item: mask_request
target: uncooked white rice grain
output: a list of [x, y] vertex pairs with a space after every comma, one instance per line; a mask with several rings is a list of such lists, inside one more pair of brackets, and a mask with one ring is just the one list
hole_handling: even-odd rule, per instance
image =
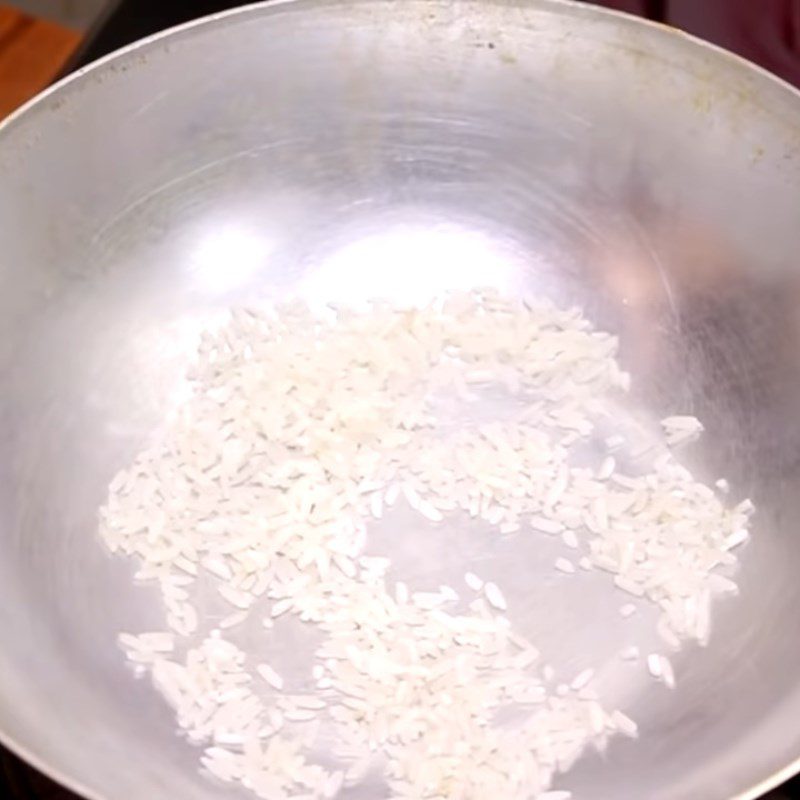
[[573, 574], [575, 571], [575, 565], [569, 560], [563, 557], [558, 557], [555, 562], [555, 566], [556, 570], [566, 574]]
[[279, 691], [283, 689], [284, 683], [283, 679], [273, 668], [266, 664], [262, 663], [257, 666], [256, 668], [260, 676], [273, 688]]
[[538, 531], [549, 534], [557, 534], [564, 530], [564, 525], [559, 521], [539, 516], [533, 516], [529, 521], [531, 526]]
[[247, 611], [241, 611], [227, 616], [219, 621], [219, 627], [224, 630], [237, 626], [246, 620], [248, 616]]
[[598, 469], [597, 478], [600, 480], [607, 480], [614, 473], [616, 465], [616, 459], [612, 456], [607, 456], [603, 461]]
[[739, 514], [748, 515], [754, 511], [755, 507], [751, 500], [748, 498], [740, 502], [734, 509], [735, 512]]
[[219, 593], [230, 603], [236, 607], [243, 610], [249, 609], [254, 600], [253, 595], [235, 588], [227, 584], [220, 584], [218, 588]]
[[645, 593], [645, 589], [644, 585], [633, 580], [617, 574], [614, 578], [614, 584], [622, 590], [636, 597], [642, 597]]
[[624, 436], [616, 433], [605, 438], [604, 443], [607, 450], [614, 451], [624, 446], [626, 441]]
[[271, 610], [271, 617], [274, 619], [279, 617], [291, 609], [295, 602], [290, 598], [285, 598], [274, 603]]
[[371, 515], [376, 519], [380, 519], [383, 515], [383, 508], [384, 500], [382, 492], [378, 491], [373, 493], [370, 497], [370, 503], [369, 503]]
[[732, 580], [718, 573], [712, 573], [708, 579], [708, 585], [712, 592], [719, 594], [729, 593], [734, 595], [739, 593], [738, 585]]
[[726, 551], [734, 549], [748, 540], [749, 536], [747, 529], [738, 529], [728, 536], [725, 540], [723, 547]]
[[337, 771], [330, 774], [325, 781], [322, 787], [321, 793], [323, 798], [335, 798], [339, 793], [343, 786], [345, 777], [345, 771]]
[[183, 626], [184, 636], [193, 633], [197, 630], [199, 623], [198, 613], [194, 607], [187, 603], [181, 607], [183, 622]]
[[657, 622], [656, 629], [659, 636], [665, 643], [675, 650], [679, 649], [681, 644], [680, 640], [673, 629], [667, 617], [661, 616]]
[[441, 585], [439, 588], [439, 594], [446, 600], [452, 602], [458, 602], [459, 596], [455, 590], [451, 587], [447, 585]]
[[235, 773], [232, 767], [220, 760], [203, 756], [199, 759], [202, 765], [211, 775], [224, 782], [233, 782]]
[[407, 603], [409, 599], [409, 591], [407, 585], [401, 581], [395, 583], [395, 599], [398, 604], [403, 605]]
[[221, 558], [207, 557], [201, 563], [206, 570], [222, 580], [229, 581], [232, 577], [232, 573], [229, 566]]
[[707, 646], [711, 634], [710, 603], [711, 595], [708, 589], [699, 595], [697, 599], [696, 622], [694, 633], [701, 646]]
[[314, 710], [306, 709], [295, 709], [284, 712], [284, 717], [286, 721], [293, 722], [307, 722], [316, 719], [317, 715]]
[[399, 496], [401, 489], [400, 484], [394, 482], [387, 489], [384, 496], [384, 504], [388, 507], [394, 506]]
[[663, 673], [661, 657], [657, 654], [651, 654], [647, 656], [647, 668], [652, 677], [659, 679], [661, 678]]
[[472, 572], [469, 571], [464, 574], [464, 580], [468, 588], [476, 592], [481, 591], [484, 585], [484, 581], [479, 576]]
[[406, 482], [402, 484], [402, 492], [411, 508], [416, 510], [419, 509], [421, 498], [413, 486]]
[[415, 509], [426, 518], [433, 522], [441, 522], [444, 518], [443, 514], [432, 504], [426, 500], [420, 499]]
[[505, 597], [497, 585], [492, 582], [487, 582], [484, 587], [484, 593], [487, 600], [493, 607], [502, 611], [507, 609], [507, 605]]
[[667, 442], [670, 446], [674, 446], [689, 442], [695, 439], [703, 432], [704, 428], [701, 422], [693, 416], [679, 415], [663, 419], [661, 423], [664, 430]]
[[614, 710], [610, 716], [611, 721], [615, 728], [625, 735], [631, 738], [636, 738], [638, 735], [638, 726], [631, 718], [619, 710]]
[[570, 684], [570, 688], [574, 691], [579, 691], [588, 685], [594, 676], [594, 669], [590, 668], [586, 668], [576, 676]]
[[142, 643], [138, 637], [132, 634], [126, 633], [120, 633], [117, 638], [120, 645], [123, 649], [138, 651], [145, 649]]
[[568, 547], [572, 549], [576, 549], [579, 545], [579, 541], [577, 535], [572, 529], [567, 529], [562, 532], [561, 536], [563, 543]]
[[520, 529], [519, 523], [515, 522], [508, 522], [502, 523], [499, 527], [499, 532], [504, 535], [507, 535], [515, 532]]

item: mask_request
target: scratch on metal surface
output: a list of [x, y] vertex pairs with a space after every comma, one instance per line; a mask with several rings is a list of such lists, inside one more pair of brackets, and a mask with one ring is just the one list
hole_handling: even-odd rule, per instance
[[116, 213], [91, 236], [91, 244], [95, 245], [99, 243], [107, 232], [113, 228], [117, 223], [130, 213], [158, 196], [164, 192], [186, 181], [218, 166], [248, 155], [266, 150], [281, 144], [281, 140], [262, 144], [221, 157], [180, 175], [160, 185], [126, 205]]
[[681, 315], [674, 291], [673, 291], [667, 271], [659, 254], [647, 236], [640, 236], [643, 245], [652, 259], [660, 279], [670, 309], [674, 318], [676, 330], [680, 330], [681, 326]]
[[170, 93], [168, 90], [163, 90], [154, 97], [141, 106], [131, 115], [131, 119], [135, 119], [144, 114], [168, 97]]

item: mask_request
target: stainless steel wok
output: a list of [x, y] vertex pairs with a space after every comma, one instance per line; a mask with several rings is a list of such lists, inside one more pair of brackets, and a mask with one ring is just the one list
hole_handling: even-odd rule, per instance
[[[113, 641], [117, 631], [158, 625], [160, 616], [154, 596], [130, 584], [131, 564], [109, 558], [95, 537], [95, 514], [111, 475], [129, 458], [169, 404], [198, 329], [222, 308], [244, 297], [272, 298], [294, 290], [314, 298], [423, 297], [447, 287], [490, 285], [580, 304], [597, 323], [621, 335], [623, 362], [635, 373], [635, 400], [657, 413], [696, 412], [709, 431], [688, 457], [701, 475], [730, 478], [733, 497], [751, 496], [758, 506], [753, 540], [743, 554], [740, 597], [718, 604], [710, 647], [688, 648], [675, 658], [679, 684], [675, 693], [633, 676], [608, 687], [643, 724], [638, 742], [614, 742], [604, 757], [587, 756], [562, 783], [583, 800], [714, 800], [755, 797], [797, 770], [800, 753], [800, 171], [800, 96], [786, 85], [734, 57], [674, 31], [579, 4], [544, 0], [295, 0], [224, 14], [139, 43], [69, 78], [0, 126], [0, 344], [2, 471], [0, 482], [0, 728], [4, 742], [63, 782], [97, 800], [233, 797], [196, 774], [196, 751], [174, 736], [171, 715], [149, 687], [131, 678]], [[531, 627], [558, 662], [567, 666], [621, 636], [613, 598], [589, 602], [554, 596], [533, 564], [521, 564], [533, 593]]]

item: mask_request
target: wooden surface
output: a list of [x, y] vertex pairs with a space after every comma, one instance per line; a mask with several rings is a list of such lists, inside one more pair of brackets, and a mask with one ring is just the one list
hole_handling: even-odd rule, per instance
[[57, 75], [69, 56], [74, 51], [81, 39], [80, 34], [57, 24], [33, 17], [8, 6], [0, 5], [0, 118], [4, 117], [47, 86]]

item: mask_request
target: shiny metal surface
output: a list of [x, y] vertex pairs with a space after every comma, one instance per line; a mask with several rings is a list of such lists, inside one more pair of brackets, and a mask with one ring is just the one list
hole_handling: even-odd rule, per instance
[[[244, 9], [146, 41], [98, 64], [45, 95], [0, 127], [0, 350], [2, 466], [0, 497], [0, 724], [4, 741], [89, 797], [107, 800], [234, 797], [196, 775], [196, 753], [174, 735], [170, 714], [146, 685], [132, 681], [113, 643], [115, 632], [159, 623], [153, 596], [129, 583], [132, 565], [109, 558], [95, 537], [95, 512], [110, 477], [132, 454], [169, 405], [197, 330], [230, 302], [296, 292], [312, 298], [425, 297], [442, 288], [487, 284], [581, 304], [592, 319], [621, 335], [623, 360], [635, 375], [635, 400], [658, 414], [680, 410], [701, 416], [709, 432], [689, 458], [702, 475], [730, 478], [734, 497], [752, 496], [757, 504], [756, 537], [743, 556], [740, 597], [719, 605], [710, 648], [689, 648], [675, 658], [680, 686], [671, 694], [637, 673], [613, 671], [604, 688], [642, 722], [639, 742], [615, 742], [604, 756], [587, 756], [562, 784], [583, 800], [716, 800], [753, 797], [788, 776], [800, 754], [800, 540], [795, 526], [800, 510], [800, 97], [786, 86], [733, 57], [670, 30], [584, 6], [546, 0], [314, 0]], [[533, 562], [512, 565], [531, 602], [531, 630], [562, 668], [610, 653], [625, 637], [612, 612], [620, 600], [584, 584], [570, 596], [553, 595]]]

